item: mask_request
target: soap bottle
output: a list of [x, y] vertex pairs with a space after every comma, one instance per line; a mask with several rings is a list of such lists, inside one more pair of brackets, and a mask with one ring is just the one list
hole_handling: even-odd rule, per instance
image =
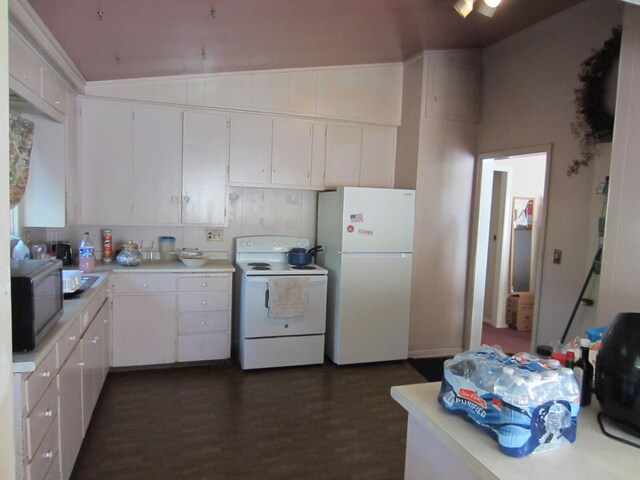
[[26, 246], [22, 240], [19, 240], [15, 246], [12, 252], [12, 260], [24, 260], [30, 258], [29, 248]]

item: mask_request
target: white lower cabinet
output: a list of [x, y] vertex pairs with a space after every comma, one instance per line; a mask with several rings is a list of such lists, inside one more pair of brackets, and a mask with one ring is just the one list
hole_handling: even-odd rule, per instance
[[[14, 391], [17, 464], [15, 478], [33, 480], [69, 479], [89, 422], [108, 369], [108, 358], [105, 351], [108, 345], [109, 304], [106, 300], [106, 285], [101, 285], [93, 297], [75, 316], [66, 330], [31, 373], [15, 373], [14, 378]], [[84, 344], [100, 351], [98, 356]], [[85, 398], [92, 399], [88, 404], [83, 403]]]
[[231, 301], [231, 273], [171, 274], [164, 273], [152, 274], [128, 274], [112, 275], [113, 308], [112, 337], [112, 366], [119, 367], [221, 359], [230, 358]]

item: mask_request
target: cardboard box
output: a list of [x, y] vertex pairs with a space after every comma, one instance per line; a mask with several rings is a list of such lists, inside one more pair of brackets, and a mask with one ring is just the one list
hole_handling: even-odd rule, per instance
[[518, 293], [510, 295], [507, 299], [506, 312], [506, 322], [509, 327], [518, 330], [531, 330], [532, 328], [533, 311], [534, 303], [534, 293]]

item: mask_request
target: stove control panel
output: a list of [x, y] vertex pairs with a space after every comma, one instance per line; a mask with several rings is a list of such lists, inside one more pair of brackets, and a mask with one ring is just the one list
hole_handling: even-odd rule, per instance
[[300, 247], [303, 248], [309, 248], [311, 242], [307, 239], [298, 237], [274, 236], [255, 236], [251, 237], [240, 237], [236, 239], [236, 252], [249, 252], [256, 253], [263, 252], [267, 253], [272, 252], [287, 252], [292, 248]]

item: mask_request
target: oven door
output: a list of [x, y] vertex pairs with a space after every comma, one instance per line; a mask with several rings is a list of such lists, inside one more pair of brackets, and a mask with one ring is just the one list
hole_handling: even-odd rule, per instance
[[269, 276], [246, 276], [246, 290], [244, 298], [244, 338], [259, 338], [283, 336], [325, 334], [326, 316], [327, 277], [323, 275], [318, 276], [309, 276], [309, 308], [307, 314], [293, 317], [279, 318], [269, 316], [268, 299], [268, 282]]

